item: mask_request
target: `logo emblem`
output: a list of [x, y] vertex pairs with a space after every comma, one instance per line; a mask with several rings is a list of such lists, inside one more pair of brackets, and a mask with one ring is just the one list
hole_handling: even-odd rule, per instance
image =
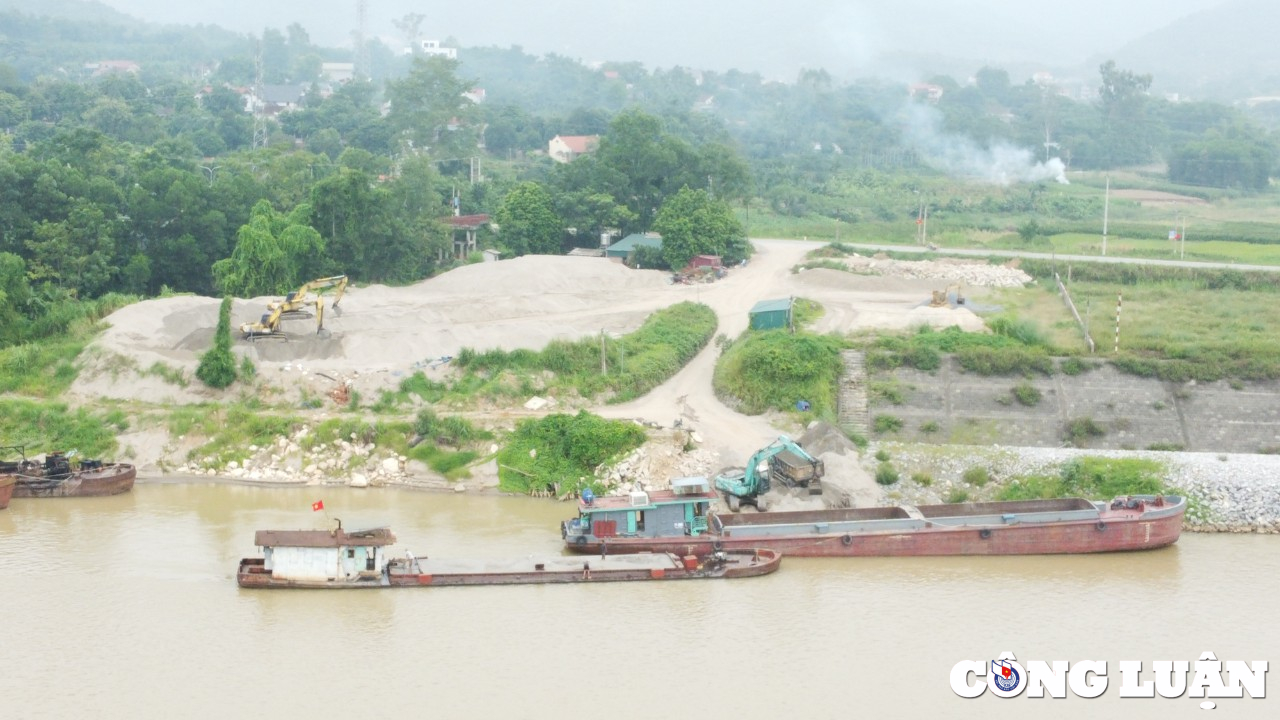
[[991, 663], [991, 670], [993, 678], [997, 688], [1004, 692], [1010, 692], [1017, 688], [1022, 677], [1012, 662], [1004, 660], [993, 660]]
[[1014, 697], [1022, 693], [1027, 684], [1026, 669], [1016, 659], [1012, 652], [1003, 652], [994, 660], [990, 661], [987, 677], [987, 685], [991, 692], [998, 697], [1009, 698]]

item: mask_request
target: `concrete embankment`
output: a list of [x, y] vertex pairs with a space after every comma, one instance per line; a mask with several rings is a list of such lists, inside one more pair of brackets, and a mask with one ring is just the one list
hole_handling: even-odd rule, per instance
[[[992, 497], [1001, 483], [1016, 477], [1031, 475], [1057, 475], [1065, 464], [1078, 457], [1148, 458], [1165, 467], [1166, 485], [1186, 492], [1190, 504], [1184, 528], [1189, 531], [1280, 534], [1280, 455], [1100, 450], [1065, 448], [1015, 448], [966, 446], [931, 446], [883, 443], [878, 446], [888, 452], [902, 479], [885, 493], [913, 503], [945, 502], [948, 494], [957, 489], [967, 491], [973, 500]], [[977, 489], [963, 481], [965, 471], [976, 466], [986, 467], [992, 479], [990, 483]], [[927, 473], [934, 481], [926, 488], [911, 480], [913, 473]], [[875, 463], [869, 452], [864, 462], [869, 465]]]

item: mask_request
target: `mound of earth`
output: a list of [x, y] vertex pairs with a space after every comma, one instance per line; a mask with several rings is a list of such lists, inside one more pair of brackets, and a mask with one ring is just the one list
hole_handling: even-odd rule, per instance
[[[284, 318], [285, 337], [245, 341], [235, 332], [235, 352], [253, 359], [263, 377], [324, 374], [334, 378], [359, 378], [362, 392], [395, 385], [400, 378], [441, 358], [454, 356], [463, 348], [540, 349], [553, 339], [573, 340], [602, 332], [627, 333], [636, 330], [653, 311], [687, 298], [672, 292], [666, 272], [633, 270], [598, 258], [554, 256], [527, 256], [506, 261], [468, 265], [407, 287], [373, 286], [349, 289], [337, 310], [326, 304], [323, 333], [317, 334], [316, 320], [310, 312]], [[192, 402], [208, 399], [195, 381], [183, 388], [148, 370], [158, 363], [193, 376], [200, 355], [211, 347], [220, 301], [201, 297], [173, 297], [146, 301], [125, 307], [105, 319], [108, 328], [92, 345], [79, 380], [71, 390], [77, 394], [166, 402]], [[260, 320], [273, 296], [233, 301], [232, 326]]]

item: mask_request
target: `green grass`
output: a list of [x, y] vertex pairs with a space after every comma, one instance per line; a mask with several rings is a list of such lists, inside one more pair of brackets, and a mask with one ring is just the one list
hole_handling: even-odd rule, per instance
[[736, 401], [741, 411], [748, 414], [759, 414], [769, 410], [794, 411], [798, 400], [810, 402], [812, 414], [830, 420], [835, 418], [837, 380], [842, 369], [839, 353], [847, 344], [844, 340], [831, 336], [821, 336], [803, 332], [792, 334], [784, 330], [749, 331], [729, 346], [719, 359], [713, 377], [713, 386], [720, 397]]
[[1002, 500], [1016, 500], [1067, 497], [1083, 497], [1089, 499], [1108, 499], [1119, 496], [1141, 494], [1160, 494], [1178, 491], [1165, 487], [1166, 468], [1162, 463], [1148, 459], [1124, 459], [1093, 457], [1083, 457], [1068, 463], [1057, 476], [1036, 475], [1017, 478], [1001, 489], [998, 496]]
[[604, 343], [603, 357], [607, 372], [601, 373], [601, 338], [594, 336], [575, 341], [555, 340], [540, 351], [524, 350], [505, 351], [493, 349], [481, 352], [467, 347], [460, 351], [454, 362], [464, 374], [450, 386], [445, 399], [483, 397], [512, 399], [536, 394], [577, 395], [590, 399], [609, 392], [609, 402], [623, 402], [643, 395], [672, 376], [699, 352], [714, 335], [717, 324], [716, 314], [707, 306], [686, 301], [653, 313], [638, 330], [621, 338], [607, 338]]
[[581, 411], [578, 415], [552, 414], [537, 420], [521, 421], [508, 439], [508, 443], [497, 455], [501, 490], [523, 494], [555, 490], [563, 494], [589, 487], [598, 492], [603, 490], [595, 476], [596, 468], [615, 461], [642, 444], [646, 438], [645, 430], [631, 421], [609, 420]]
[[98, 409], [79, 408], [73, 409], [64, 404], [20, 399], [0, 399], [0, 445], [23, 445], [28, 456], [56, 450], [66, 451], [77, 450], [80, 457], [97, 458], [109, 458], [118, 448], [116, 434], [129, 428], [128, 416], [124, 411], [113, 407]]

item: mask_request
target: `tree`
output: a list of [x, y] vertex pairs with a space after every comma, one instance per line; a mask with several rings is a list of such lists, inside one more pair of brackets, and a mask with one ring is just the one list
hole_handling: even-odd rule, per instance
[[201, 356], [196, 373], [197, 378], [209, 386], [218, 389], [225, 388], [234, 382], [237, 376], [235, 359], [231, 349], [231, 325], [230, 321], [231, 307], [231, 297], [226, 295], [221, 302], [218, 321], [214, 339], [214, 346]]
[[28, 304], [31, 300], [32, 294], [26, 276], [26, 265], [22, 258], [12, 253], [0, 252], [0, 347], [23, 341]]
[[553, 208], [551, 197], [544, 187], [535, 182], [525, 182], [517, 186], [505, 196], [496, 216], [504, 246], [514, 255], [535, 254], [557, 254], [561, 253], [564, 224]]
[[1278, 159], [1277, 148], [1256, 130], [1239, 127], [1222, 132], [1210, 131], [1203, 139], [1185, 143], [1174, 150], [1169, 160], [1168, 173], [1169, 179], [1175, 182], [1226, 188], [1241, 188], [1253, 190], [1263, 190], [1269, 186], [1271, 171]]
[[475, 106], [462, 94], [471, 88], [471, 83], [456, 78], [457, 61], [439, 56], [415, 57], [409, 74], [402, 79], [387, 82], [387, 95], [392, 105], [387, 120], [408, 139], [414, 148], [425, 151], [429, 148], [434, 156], [447, 158], [460, 156], [464, 152], [474, 152], [477, 134], [471, 128], [476, 113]]
[[1109, 61], [1100, 66], [1101, 84], [1099, 91], [1101, 110], [1104, 124], [1102, 142], [1110, 167], [1149, 161], [1152, 155], [1149, 123], [1145, 114], [1146, 96], [1152, 82], [1151, 74], [1140, 75], [1131, 71], [1118, 69], [1114, 61]]
[[711, 199], [705, 191], [684, 188], [664, 202], [652, 226], [663, 238], [663, 256], [670, 268], [683, 268], [694, 256], [702, 254], [720, 255], [726, 263], [734, 263], [746, 258], [751, 253], [742, 226], [725, 202]]
[[214, 263], [213, 272], [216, 286], [224, 293], [244, 297], [283, 293], [310, 278], [323, 255], [325, 244], [321, 235], [307, 223], [310, 213], [310, 206], [300, 205], [287, 215], [275, 212], [267, 201], [261, 200], [254, 206], [248, 223], [241, 227], [237, 234], [237, 242], [231, 257]]

